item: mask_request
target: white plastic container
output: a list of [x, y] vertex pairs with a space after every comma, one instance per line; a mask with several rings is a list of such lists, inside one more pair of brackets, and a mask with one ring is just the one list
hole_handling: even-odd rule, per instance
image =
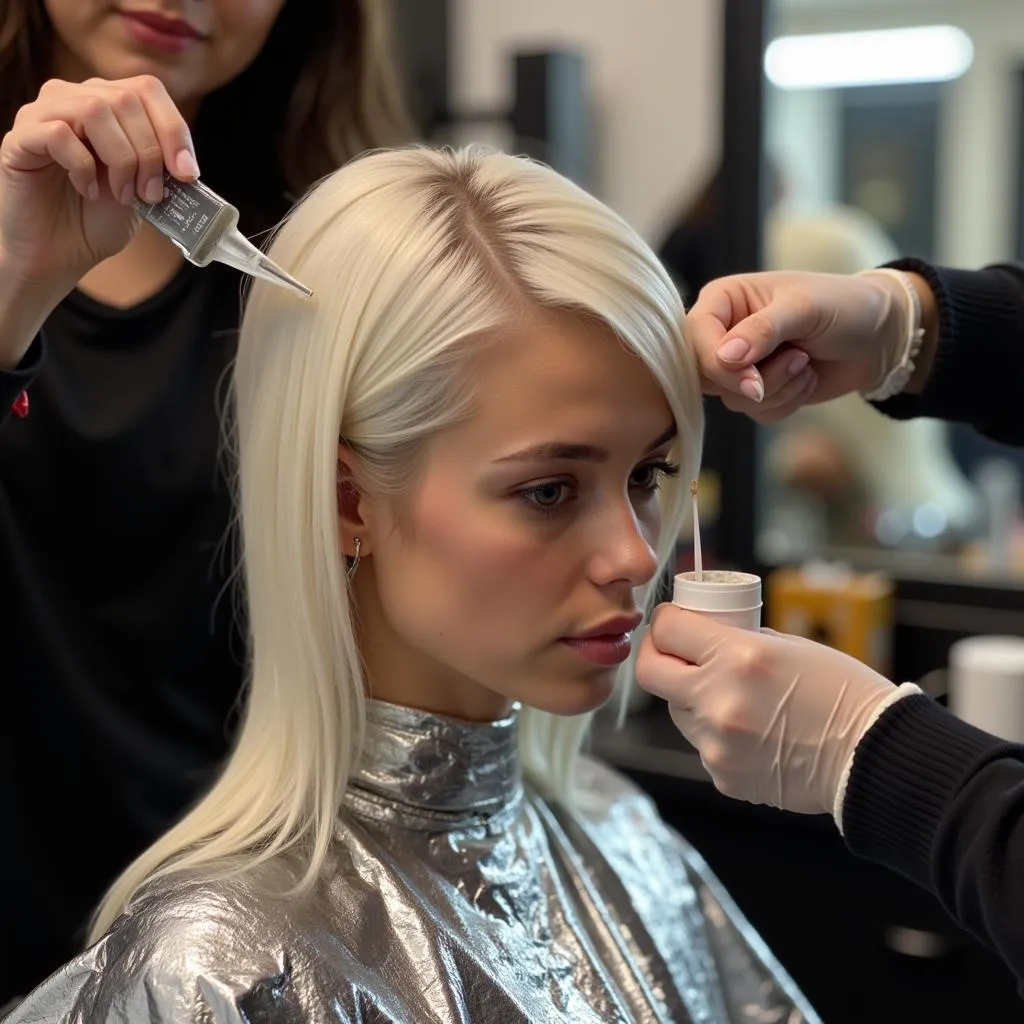
[[950, 710], [963, 720], [991, 734], [1010, 741], [1024, 742], [1024, 637], [982, 635], [961, 640], [951, 646], [949, 658], [948, 692]]
[[677, 606], [703, 614], [727, 625], [750, 630], [759, 630], [761, 625], [762, 593], [762, 582], [760, 577], [747, 573], [725, 570], [705, 570], [699, 583], [693, 571], [675, 575], [673, 601]]

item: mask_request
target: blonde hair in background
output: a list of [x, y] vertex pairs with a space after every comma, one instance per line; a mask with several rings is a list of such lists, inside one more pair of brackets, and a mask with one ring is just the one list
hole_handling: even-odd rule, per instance
[[[187, 816], [137, 859], [112, 886], [93, 921], [92, 939], [105, 931], [142, 884], [172, 872], [222, 866], [237, 854], [250, 866], [301, 845], [306, 871], [300, 887], [312, 883], [323, 864], [340, 802], [361, 751], [365, 717], [364, 681], [337, 522], [337, 453], [340, 436], [350, 445], [366, 475], [358, 483], [372, 492], [400, 494], [413, 484], [419, 450], [429, 437], [473, 411], [473, 384], [462, 370], [468, 353], [497, 329], [545, 311], [569, 311], [608, 324], [659, 381], [678, 424], [681, 475], [664, 487], [659, 566], [668, 564], [686, 509], [686, 483], [696, 474], [704, 425], [696, 363], [682, 336], [682, 309], [677, 291], [646, 243], [616, 214], [552, 170], [529, 160], [474, 148], [452, 151], [414, 147], [365, 155], [323, 180], [293, 212], [274, 238], [269, 254], [315, 291], [309, 304], [259, 282], [253, 285], [242, 327], [234, 381], [243, 569], [251, 640], [247, 701], [235, 748], [218, 781]], [[571, 801], [571, 770], [592, 716], [561, 717], [524, 707], [519, 731], [524, 770], [530, 780], [554, 800]]]
[[765, 265], [769, 270], [808, 271], [838, 274], [851, 274], [895, 260], [900, 254], [895, 244], [876, 220], [857, 208], [840, 205], [808, 210], [791, 208], [782, 203], [767, 214], [764, 230]]

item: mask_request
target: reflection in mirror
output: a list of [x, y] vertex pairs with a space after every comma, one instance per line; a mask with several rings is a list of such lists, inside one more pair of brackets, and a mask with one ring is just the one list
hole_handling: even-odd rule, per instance
[[[775, 0], [764, 69], [768, 80], [765, 122], [766, 160], [782, 184], [766, 202], [763, 224], [765, 268], [851, 273], [908, 255], [945, 265], [973, 267], [1021, 256], [1021, 143], [1021, 82], [1024, 70], [1024, 19], [1008, 18], [1003, 0], [976, 0], [971, 5], [934, 0]], [[820, 556], [886, 568], [898, 574], [1024, 576], [1024, 538], [1019, 507], [1024, 457], [962, 427], [921, 420], [897, 424], [854, 396], [806, 409], [779, 426], [760, 431], [758, 554], [768, 565]]]

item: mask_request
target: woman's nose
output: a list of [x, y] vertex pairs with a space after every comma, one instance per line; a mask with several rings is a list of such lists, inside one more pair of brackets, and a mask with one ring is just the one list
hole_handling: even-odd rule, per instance
[[631, 504], [624, 502], [613, 514], [603, 517], [595, 532], [594, 551], [591, 560], [591, 574], [595, 584], [604, 585], [627, 580], [632, 587], [644, 585], [652, 579], [657, 570], [657, 557], [652, 542], [653, 531], [644, 527]]

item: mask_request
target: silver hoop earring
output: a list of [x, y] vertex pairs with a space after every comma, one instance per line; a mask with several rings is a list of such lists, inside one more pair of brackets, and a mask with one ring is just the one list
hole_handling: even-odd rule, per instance
[[357, 537], [354, 540], [355, 553], [352, 561], [347, 569], [347, 577], [350, 581], [354, 576], [359, 566], [361, 555], [361, 538]]

